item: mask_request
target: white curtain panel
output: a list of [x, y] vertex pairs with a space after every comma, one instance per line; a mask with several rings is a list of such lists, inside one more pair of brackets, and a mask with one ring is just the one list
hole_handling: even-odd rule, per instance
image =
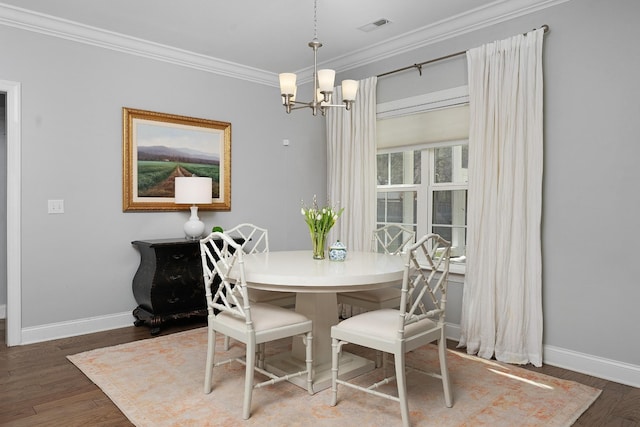
[[[326, 122], [327, 144], [327, 184], [329, 201], [346, 209], [329, 234], [329, 245], [338, 239], [346, 245], [348, 251], [369, 251], [371, 246], [371, 232], [375, 228], [376, 196], [376, 93], [377, 77], [371, 77], [360, 81], [356, 99], [349, 112], [342, 108], [331, 108], [327, 111]], [[333, 103], [342, 103], [340, 88], [335, 89]]]
[[543, 86], [542, 61], [543, 29], [468, 50], [470, 116], [468, 230], [466, 278], [464, 288], [460, 347], [466, 346], [468, 353], [509, 363], [542, 365], [541, 237], [540, 233], [542, 193], [543, 153]]
[[[328, 196], [332, 203], [338, 203], [346, 209], [329, 234], [328, 238], [330, 243], [334, 242], [338, 239], [346, 245], [348, 251], [371, 251], [371, 234], [376, 225], [376, 95], [377, 76], [359, 81], [358, 93], [350, 111], [340, 108], [329, 109], [326, 120]], [[345, 318], [360, 313], [362, 309], [345, 304], [339, 304], [338, 309], [340, 317]], [[341, 103], [341, 91], [338, 87], [334, 93], [334, 103]]]

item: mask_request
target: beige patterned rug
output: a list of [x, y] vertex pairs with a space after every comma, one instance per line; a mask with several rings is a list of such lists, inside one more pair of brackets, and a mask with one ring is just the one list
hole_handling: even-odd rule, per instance
[[[244, 367], [236, 362], [214, 369], [214, 391], [208, 395], [203, 394], [203, 382], [206, 353], [206, 327], [68, 356], [69, 360], [98, 385], [134, 424], [141, 427], [180, 426], [315, 426], [395, 426], [401, 423], [399, 406], [395, 402], [339, 388], [337, 407], [330, 407], [330, 390], [323, 390], [310, 397], [305, 390], [286, 382], [255, 390], [252, 405], [252, 417], [244, 422], [241, 417]], [[558, 379], [519, 368], [449, 351], [448, 360], [454, 395], [454, 407], [445, 408], [441, 381], [435, 378], [420, 374], [408, 375], [409, 408], [412, 426], [570, 426], [593, 402], [602, 391], [574, 382]], [[426, 346], [408, 354], [407, 366], [421, 366], [425, 370], [438, 370], [437, 353], [434, 346]], [[287, 342], [283, 341], [271, 346], [269, 352], [277, 352], [287, 348]], [[365, 381], [380, 375], [380, 369], [360, 377]], [[236, 342], [228, 352], [242, 353], [243, 348]], [[361, 355], [373, 355], [361, 349]], [[389, 389], [396, 389], [393, 382]], [[352, 347], [348, 351], [359, 351]]]

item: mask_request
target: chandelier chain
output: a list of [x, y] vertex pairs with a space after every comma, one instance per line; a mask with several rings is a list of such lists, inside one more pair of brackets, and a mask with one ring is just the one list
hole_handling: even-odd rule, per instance
[[314, 40], [317, 40], [317, 0], [314, 0]]

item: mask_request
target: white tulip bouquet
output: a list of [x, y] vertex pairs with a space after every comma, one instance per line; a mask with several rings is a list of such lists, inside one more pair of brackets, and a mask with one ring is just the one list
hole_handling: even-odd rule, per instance
[[313, 245], [313, 257], [316, 259], [323, 259], [326, 237], [329, 231], [334, 225], [344, 210], [344, 208], [337, 209], [330, 205], [320, 208], [317, 203], [317, 199], [314, 194], [312, 207], [305, 207], [304, 202], [300, 212], [303, 215], [308, 226]]

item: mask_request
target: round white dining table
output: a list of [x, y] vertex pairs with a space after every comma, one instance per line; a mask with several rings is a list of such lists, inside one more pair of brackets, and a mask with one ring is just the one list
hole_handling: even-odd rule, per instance
[[[314, 389], [317, 391], [330, 386], [331, 345], [330, 327], [338, 323], [338, 309], [336, 293], [380, 288], [401, 282], [404, 269], [404, 258], [400, 256], [368, 252], [349, 252], [344, 261], [314, 260], [310, 250], [305, 251], [275, 251], [245, 255], [244, 260], [245, 277], [248, 287], [258, 289], [275, 291], [296, 292], [296, 311], [306, 315], [313, 323]], [[291, 354], [282, 355], [266, 360], [270, 367], [285, 372], [304, 366], [304, 345], [298, 340], [294, 340]], [[343, 351], [341, 362], [341, 377], [353, 377], [373, 369], [374, 362]]]

